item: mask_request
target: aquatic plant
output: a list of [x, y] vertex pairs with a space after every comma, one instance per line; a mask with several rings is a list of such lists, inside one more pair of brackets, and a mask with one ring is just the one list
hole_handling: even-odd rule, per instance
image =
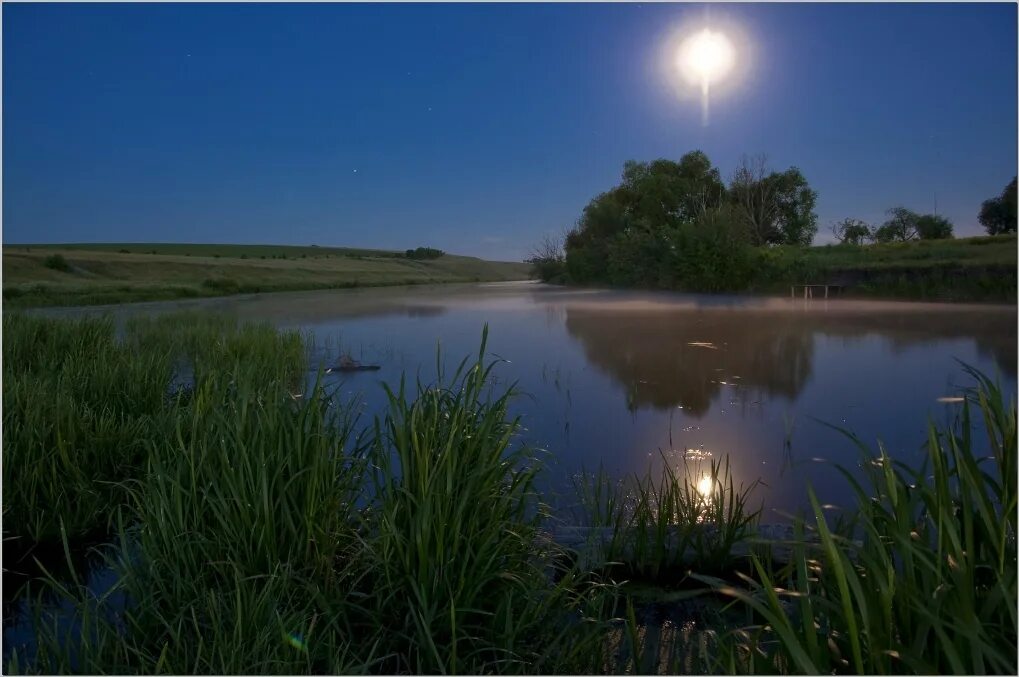
[[734, 547], [750, 538], [761, 511], [750, 508], [756, 481], [747, 486], [736, 486], [727, 458], [709, 461], [706, 472], [694, 471], [686, 461], [674, 468], [663, 455], [663, 467], [657, 480], [650, 472], [643, 476], [635, 475], [624, 482], [613, 482], [602, 470], [590, 476], [584, 474], [576, 484], [583, 520], [590, 525], [588, 549], [595, 548], [603, 565], [620, 565], [626, 577], [656, 580], [663, 578], [682, 579], [690, 569], [705, 573], [731, 570], [736, 555]]
[[[859, 482], [849, 470], [842, 470], [857, 500], [843, 525], [831, 526], [812, 492], [813, 516], [799, 523], [790, 564], [769, 574], [761, 560], [755, 557], [756, 576], [744, 577], [746, 588], [715, 582], [715, 587], [755, 612], [760, 624], [743, 630], [728, 646], [729, 669], [807, 673], [1015, 674], [1017, 668], [1016, 407], [988, 377], [969, 369], [977, 385], [968, 394], [955, 427], [929, 426], [926, 463], [915, 469], [892, 460], [880, 444], [875, 455], [854, 436], [862, 452], [864, 479]], [[978, 441], [990, 445], [991, 456], [978, 458]]]

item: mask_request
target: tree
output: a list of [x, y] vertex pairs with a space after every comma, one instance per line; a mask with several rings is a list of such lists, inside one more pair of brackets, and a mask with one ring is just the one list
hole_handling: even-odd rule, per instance
[[920, 216], [914, 212], [902, 207], [895, 207], [888, 210], [889, 219], [874, 231], [873, 237], [875, 241], [883, 243], [894, 242], [903, 242], [918, 239], [917, 224]]
[[533, 273], [541, 280], [546, 282], [553, 281], [560, 281], [565, 273], [565, 245], [569, 232], [565, 228], [558, 233], [545, 235], [542, 239], [532, 250], [531, 255], [525, 262], [531, 264]]
[[923, 240], [936, 239], [949, 239], [953, 237], [953, 224], [947, 219], [941, 216], [930, 214], [919, 216], [916, 222], [916, 230], [919, 238]]
[[810, 245], [817, 230], [815, 208], [817, 193], [811, 189], [799, 169], [794, 166], [782, 173], [768, 171], [766, 155], [758, 155], [753, 158], [743, 157], [740, 164], [731, 177], [728, 195], [738, 215], [743, 221], [755, 245], [783, 244]]
[[677, 162], [666, 159], [660, 159], [647, 163], [629, 161], [625, 164], [621, 185], [619, 189], [631, 225], [641, 224], [650, 229], [658, 228], [692, 220], [705, 211], [718, 206], [722, 201], [725, 189], [717, 169], [713, 168], [707, 156], [702, 151], [693, 151], [686, 154]]
[[852, 218], [846, 218], [841, 221], [834, 223], [831, 227], [832, 233], [840, 243], [856, 245], [861, 245], [872, 238], [872, 232], [870, 226], [866, 223], [860, 220]]
[[580, 283], [617, 278], [621, 284], [649, 284], [649, 278], [654, 277], [666, 255], [668, 233], [722, 204], [726, 190], [718, 171], [703, 152], [694, 151], [684, 155], [678, 162], [666, 159], [644, 162], [630, 161], [625, 164], [620, 185], [595, 197], [584, 209], [576, 227], [565, 239], [565, 270], [570, 280]]
[[990, 235], [1000, 234], [1010, 232], [1017, 232], [1017, 178], [1014, 177], [1011, 182], [1007, 185], [1000, 196], [983, 202], [979, 215], [979, 221]]

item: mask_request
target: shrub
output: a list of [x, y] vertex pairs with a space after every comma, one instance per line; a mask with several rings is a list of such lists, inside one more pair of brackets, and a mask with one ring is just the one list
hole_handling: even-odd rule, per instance
[[406, 250], [405, 254], [406, 258], [420, 260], [435, 259], [445, 255], [444, 251], [437, 249], [425, 247], [417, 247], [419, 248]]
[[71, 272], [72, 268], [68, 261], [60, 254], [49, 255], [44, 261], [43, 265], [50, 269], [62, 272]]

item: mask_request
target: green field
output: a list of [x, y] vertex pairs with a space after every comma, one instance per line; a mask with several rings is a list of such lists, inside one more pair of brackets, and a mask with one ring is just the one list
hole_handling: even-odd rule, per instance
[[3, 246], [3, 301], [19, 307], [50, 305], [83, 305], [210, 296], [245, 293], [413, 284], [516, 280], [528, 278], [528, 265], [521, 263], [487, 261], [472, 257], [445, 255], [433, 260], [406, 259], [403, 252], [307, 246], [108, 243], [104, 244], [12, 245]]
[[[890, 268], [936, 266], [945, 264], [966, 266], [981, 265], [1015, 265], [1017, 252], [1016, 235], [1005, 235], [936, 240], [922, 240], [909, 242], [874, 244], [858, 246], [845, 244], [813, 247], [803, 250], [798, 250], [800, 256], [816, 264], [835, 268], [858, 269], [886, 269]], [[779, 248], [788, 251], [798, 251], [791, 248]]]

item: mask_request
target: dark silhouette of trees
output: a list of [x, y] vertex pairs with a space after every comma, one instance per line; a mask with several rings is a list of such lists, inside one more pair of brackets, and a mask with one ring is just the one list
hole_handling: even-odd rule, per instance
[[953, 225], [947, 218], [937, 215], [927, 214], [919, 217], [916, 222], [916, 229], [919, 239], [925, 240], [934, 239], [949, 239], [953, 237]]
[[793, 167], [781, 173], [768, 171], [766, 156], [760, 155], [753, 158], [743, 157], [740, 165], [731, 176], [728, 201], [736, 207], [736, 212], [745, 223], [755, 245], [776, 244], [809, 245], [816, 234], [817, 228], [814, 211], [817, 195], [809, 186], [799, 169]]
[[905, 242], [918, 239], [917, 222], [920, 217], [917, 213], [903, 207], [895, 207], [888, 210], [889, 219], [874, 231], [873, 236], [875, 241], [880, 243], [899, 242]]
[[1014, 176], [1011, 182], [1007, 185], [1000, 196], [984, 201], [978, 217], [988, 234], [993, 235], [1017, 231], [1017, 180]]
[[551, 282], [562, 282], [565, 275], [565, 242], [569, 232], [565, 230], [559, 233], [547, 235], [532, 249], [531, 256], [524, 261], [531, 264], [533, 274], [542, 281]]
[[[703, 291], [739, 290], [750, 279], [752, 244], [808, 245], [816, 232], [815, 193], [795, 166], [781, 173], [768, 171], [764, 158], [744, 160], [727, 189], [718, 171], [702, 151], [691, 151], [676, 161], [661, 159], [650, 162], [626, 162], [619, 185], [593, 198], [584, 209], [575, 227], [565, 236], [565, 277], [579, 284], [599, 282], [636, 287], [664, 287]], [[541, 262], [546, 256], [535, 256]]]
[[871, 227], [866, 223], [858, 219], [851, 218], [847, 218], [832, 224], [831, 229], [834, 236], [840, 243], [856, 245], [861, 245], [872, 239], [873, 235]]

